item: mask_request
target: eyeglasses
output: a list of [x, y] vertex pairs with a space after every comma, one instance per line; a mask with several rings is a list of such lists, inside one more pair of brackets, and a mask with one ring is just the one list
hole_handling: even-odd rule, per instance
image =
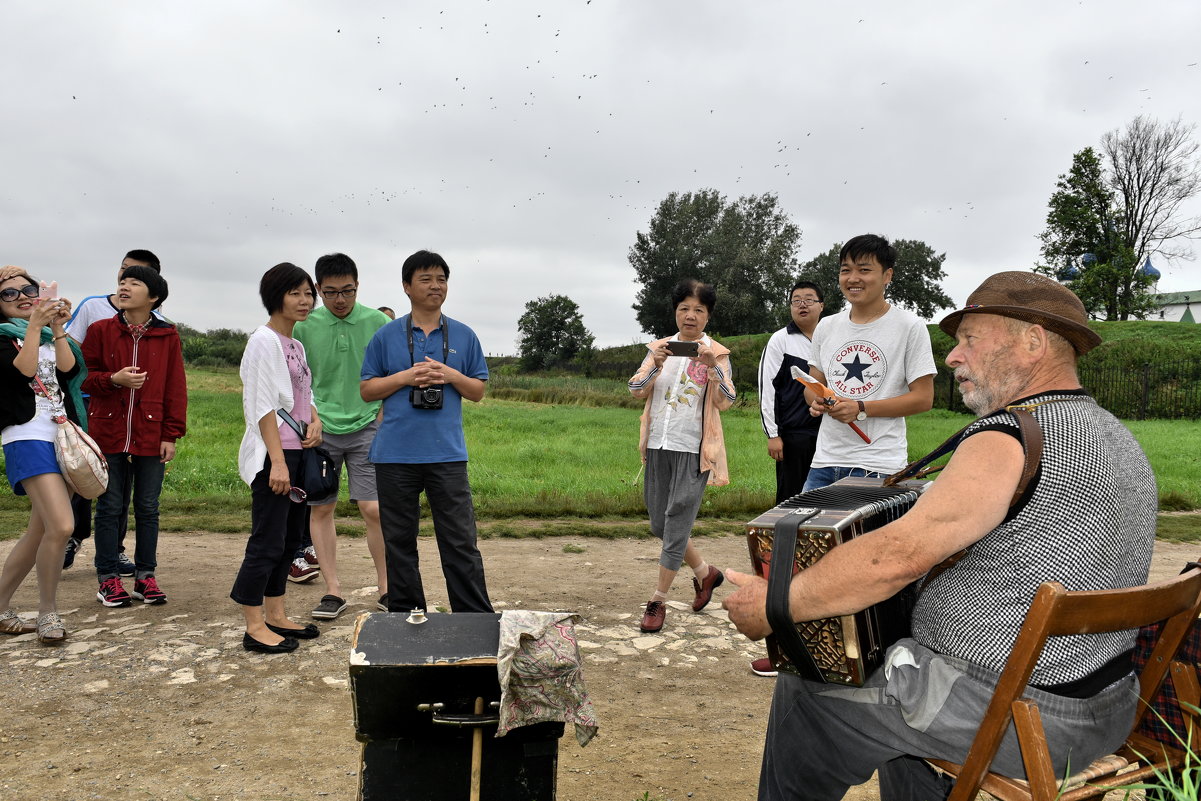
[[7, 302], [11, 302], [16, 300], [22, 295], [31, 298], [38, 298], [40, 289], [32, 283], [20, 288], [9, 287], [0, 291], [0, 300]]
[[307, 492], [303, 489], [299, 487], [291, 487], [288, 493], [288, 498], [294, 503], [304, 503], [307, 499]]
[[336, 290], [322, 290], [321, 293], [322, 297], [327, 300], [333, 300], [339, 297], [344, 297], [347, 299], [353, 299], [357, 292], [357, 288], [348, 288], [350, 289]]
[[810, 306], [821, 303], [823, 302], [818, 299], [812, 299], [798, 298], [790, 301], [790, 305], [797, 308]]

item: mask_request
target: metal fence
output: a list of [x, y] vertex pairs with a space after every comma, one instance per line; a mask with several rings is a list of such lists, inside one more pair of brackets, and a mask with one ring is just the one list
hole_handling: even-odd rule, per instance
[[[1096, 398], [1101, 406], [1122, 419], [1201, 419], [1201, 359], [1184, 361], [1146, 363], [1134, 369], [1104, 365], [1081, 364], [1079, 372], [1082, 385]], [[941, 364], [935, 380], [935, 407], [968, 413], [957, 390], [951, 369]], [[636, 364], [624, 362], [597, 362], [586, 367], [570, 368], [574, 371], [595, 378], [627, 380], [637, 368]], [[733, 364], [736, 385], [740, 393], [756, 392], [758, 362], [737, 362]]]
[[[1105, 365], [1080, 365], [1079, 372], [1081, 384], [1105, 409], [1122, 419], [1201, 419], [1201, 361], [1146, 363], [1135, 369]], [[968, 412], [955, 386], [952, 370], [940, 365], [935, 388], [935, 407], [961, 412]]]

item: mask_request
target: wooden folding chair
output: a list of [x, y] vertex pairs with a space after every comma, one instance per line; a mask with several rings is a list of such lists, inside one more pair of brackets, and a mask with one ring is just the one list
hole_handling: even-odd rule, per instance
[[[1154, 782], [1156, 769], [1179, 777], [1183, 764], [1196, 766], [1201, 734], [1193, 731], [1201, 721], [1187, 706], [1201, 704], [1196, 669], [1172, 660], [1201, 609], [1201, 568], [1193, 567], [1177, 578], [1157, 584], [1119, 590], [1069, 592], [1058, 582], [1043, 583], [1035, 596], [963, 766], [941, 760], [926, 761], [957, 778], [949, 801], [971, 801], [981, 789], [1001, 800], [1070, 801], [1101, 796], [1113, 788], [1143, 781]], [[1088, 769], [1067, 780], [1054, 774], [1046, 737], [1036, 703], [1022, 697], [1046, 641], [1050, 636], [1098, 633], [1138, 628], [1159, 621], [1166, 621], [1155, 648], [1139, 676], [1139, 712], [1131, 733], [1116, 754], [1093, 763]], [[1170, 671], [1186, 723], [1179, 749], [1170, 747], [1133, 732]], [[1016, 730], [1027, 777], [1023, 782], [988, 771], [1011, 720]]]

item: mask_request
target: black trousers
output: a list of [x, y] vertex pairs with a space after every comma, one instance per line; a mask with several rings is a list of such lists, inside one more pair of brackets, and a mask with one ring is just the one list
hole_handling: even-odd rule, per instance
[[[74, 520], [74, 527], [72, 537], [82, 542], [90, 537], [92, 533], [93, 513], [92, 501], [72, 493], [70, 501]], [[118, 550], [123, 553], [125, 549], [124, 545], [128, 524], [128, 514], [129, 506], [128, 493], [125, 494], [126, 500], [118, 520]], [[83, 400], [83, 414], [86, 419], [90, 400], [85, 396]]]
[[[269, 486], [270, 456], [265, 459], [265, 465], [252, 482], [251, 531], [242, 563], [229, 596], [238, 604], [246, 606], [261, 606], [265, 597], [276, 597], [285, 595], [289, 567], [298, 543], [309, 524], [309, 506], [305, 503], [295, 503], [287, 496], [274, 493]], [[298, 475], [301, 450], [285, 450], [284, 454], [289, 473], [294, 479]]]
[[466, 462], [417, 464], [376, 463], [376, 469], [381, 527], [386, 550], [386, 565], [388, 580], [387, 603], [390, 612], [407, 612], [413, 609], [428, 609], [421, 578], [418, 557], [418, 534], [420, 519], [420, 493], [425, 491], [432, 514], [435, 536], [452, 612], [493, 612], [487, 593], [482, 557], [477, 546], [477, 532]]
[[776, 463], [776, 505], [802, 491], [816, 448], [816, 430], [812, 435], [804, 434], [799, 435], [782, 433], [783, 459]]

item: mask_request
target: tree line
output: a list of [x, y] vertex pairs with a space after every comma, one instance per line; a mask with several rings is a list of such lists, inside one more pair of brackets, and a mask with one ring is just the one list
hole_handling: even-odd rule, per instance
[[[1201, 166], [1193, 125], [1177, 120], [1164, 123], [1139, 115], [1125, 127], [1102, 135], [1099, 152], [1088, 146], [1073, 156], [1070, 170], [1059, 177], [1050, 199], [1038, 260], [1030, 269], [1061, 281], [1080, 297], [1093, 320], [1145, 319], [1156, 308], [1152, 288], [1158, 274], [1148, 262], [1151, 255], [1186, 259], [1192, 254], [1182, 242], [1201, 235], [1201, 218], [1185, 215], [1186, 202], [1201, 193]], [[845, 301], [838, 287], [840, 243], [803, 264], [797, 258], [803, 233], [771, 193], [729, 199], [713, 188], [671, 193], [659, 204], [645, 231], [638, 231], [627, 255], [638, 289], [633, 307], [641, 330], [653, 338], [677, 330], [669, 293], [682, 279], [695, 278], [715, 285], [719, 299], [706, 330], [715, 335], [730, 336], [774, 331], [788, 321], [787, 294], [797, 280], [810, 280], [823, 288], [826, 316], [840, 311]], [[584, 324], [578, 305], [566, 295], [552, 295], [528, 301], [518, 322], [520, 365], [529, 372], [594, 359], [594, 338]], [[953, 304], [942, 288], [946, 255], [921, 240], [894, 238], [899, 259], [886, 298], [928, 320]]]

